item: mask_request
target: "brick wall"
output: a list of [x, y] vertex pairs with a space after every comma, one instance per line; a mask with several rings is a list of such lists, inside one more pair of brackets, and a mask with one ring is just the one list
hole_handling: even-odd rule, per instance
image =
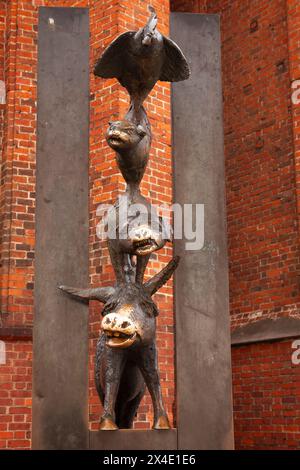
[[[299, 260], [299, 237], [296, 206], [294, 145], [291, 121], [291, 97], [286, 5], [285, 0], [278, 0], [271, 2], [249, 2], [229, 2], [222, 12], [224, 97], [226, 167], [231, 307], [233, 326], [262, 316], [293, 315], [297, 313], [299, 302], [299, 284], [298, 280]], [[235, 21], [239, 16], [243, 21]]]
[[171, 11], [181, 12], [198, 13], [206, 13], [207, 9], [207, 4], [208, 0], [171, 0], [170, 3], [170, 7]]
[[[205, 2], [200, 12], [221, 13], [225, 145], [226, 167], [227, 214], [230, 270], [230, 307], [233, 327], [265, 316], [297, 315], [300, 299], [298, 275], [299, 265], [299, 236], [295, 184], [295, 166], [291, 103], [290, 68], [286, 0], [240, 1], [210, 1]], [[180, 11], [195, 11], [194, 2], [173, 0], [173, 9], [178, 3]], [[294, 11], [290, 11], [290, 22], [296, 29], [298, 23], [294, 19]]]
[[32, 348], [30, 343], [22, 341], [17, 342], [11, 341], [6, 341], [6, 365], [0, 365], [0, 449], [7, 448], [15, 448], [19, 449], [30, 448], [31, 444], [31, 417], [32, 373], [31, 362], [32, 364]]
[[[218, 9], [222, 16], [224, 108], [226, 172], [231, 311], [233, 327], [266, 317], [289, 316], [299, 316], [299, 228], [297, 214], [296, 171], [291, 106], [291, 53], [289, 48], [287, 20], [297, 25], [292, 11], [287, 17], [287, 4], [285, 0], [255, 2], [208, 2], [208, 11]], [[280, 343], [262, 344], [233, 349], [234, 418], [236, 447], [240, 449], [300, 448], [300, 405], [298, 392], [300, 367], [291, 364], [291, 341]]]
[[[6, 101], [4, 116], [3, 143], [2, 152], [1, 211], [1, 326], [11, 327], [31, 325], [33, 318], [33, 271], [34, 248], [35, 142], [36, 101], [36, 14], [30, 2], [19, 2], [12, 0], [6, 4], [5, 67]], [[30, 448], [31, 406], [31, 350], [32, 346], [30, 341], [7, 341], [7, 366], [0, 366], [0, 389], [3, 394], [0, 420], [8, 420], [7, 429], [2, 436], [1, 447], [20, 448]]]
[[[90, 55], [91, 68], [90, 89], [91, 94], [90, 137], [90, 276], [92, 285], [110, 284], [114, 277], [105, 242], [101, 242], [96, 236], [96, 225], [100, 221], [96, 214], [98, 204], [114, 202], [118, 194], [125, 186], [114, 161], [114, 154], [105, 141], [104, 134], [109, 120], [124, 116], [127, 105], [127, 96], [115, 80], [96, 79], [92, 73], [93, 65], [103, 50], [117, 35], [126, 30], [139, 28], [147, 20], [146, 5], [143, 1], [102, 0], [84, 1], [11, 0], [6, 6], [6, 35], [4, 39], [5, 56], [4, 68], [7, 91], [7, 103], [5, 107], [2, 157], [1, 204], [1, 327], [33, 326], [34, 254], [34, 210], [36, 131], [37, 31], [38, 6], [53, 6], [90, 7], [91, 48]], [[171, 167], [170, 86], [165, 84], [158, 84], [146, 104], [152, 124], [154, 136], [150, 163], [142, 186], [143, 194], [155, 203], [172, 202]], [[158, 321], [159, 366], [161, 371], [164, 395], [171, 422], [174, 409], [174, 355], [172, 281], [155, 296], [162, 313]], [[97, 428], [101, 409], [94, 385], [94, 352], [100, 326], [100, 307], [95, 302], [90, 309], [90, 420], [92, 429]], [[4, 394], [0, 417], [10, 415], [10, 408], [17, 385], [14, 376], [8, 376], [5, 366], [0, 366], [0, 389]], [[2, 435], [1, 446], [19, 448], [30, 447], [30, 407], [25, 411], [20, 400], [20, 414], [24, 413], [27, 425], [25, 442], [20, 443], [18, 435]], [[152, 408], [150, 397], [145, 396], [135, 426], [139, 428], [149, 428], [152, 421]], [[158, 254], [153, 255], [147, 275], [152, 275], [170, 260], [172, 253], [172, 246], [168, 246]], [[161, 32], [168, 34], [169, 3], [165, 0], [152, 2], [158, 11]], [[25, 352], [31, 347], [31, 342], [14, 340], [6, 344]], [[12, 370], [18, 367], [18, 355], [8, 356], [8, 366]], [[31, 377], [24, 374], [24, 400], [28, 400], [27, 384]], [[27, 355], [26, 369], [31, 368], [31, 356]]]
[[[300, 3], [296, 0], [287, 0], [287, 11], [288, 29], [289, 59], [290, 79], [293, 91], [299, 90], [300, 86], [300, 64], [299, 60], [300, 48]], [[297, 96], [297, 102], [292, 101], [293, 124], [294, 140], [295, 163], [296, 175], [296, 190], [297, 202], [298, 224], [299, 226], [300, 208], [300, 130], [300, 114], [299, 93]]]
[[[298, 316], [299, 298], [299, 174], [298, 162], [299, 140], [299, 107], [291, 104], [291, 81], [300, 79], [299, 64], [299, 6], [297, 0], [172, 0], [171, 9], [178, 11], [220, 13], [222, 29], [225, 149], [230, 277], [230, 300], [233, 327], [262, 318], [283, 315]], [[33, 321], [34, 253], [34, 217], [36, 105], [37, 6], [89, 6], [91, 23], [91, 67], [104, 48], [118, 34], [128, 29], [136, 29], [144, 22], [146, 2], [139, 0], [85, 0], [79, 1], [11, 0], [0, 2], [0, 36], [0, 78], [5, 77], [8, 104], [0, 110], [0, 140], [3, 132], [1, 187], [1, 311], [0, 326], [31, 326]], [[292, 366], [290, 359], [290, 341], [279, 343], [255, 345], [233, 349], [234, 403], [237, 448], [299, 447], [299, 387], [299, 366]], [[104, 135], [108, 120], [122, 116], [127, 106], [127, 96], [115, 81], [97, 79], [91, 74], [90, 186], [90, 272], [92, 285], [111, 284], [113, 277], [106, 246], [96, 238], [97, 204], [113, 201], [125, 185], [114, 163], [114, 154], [105, 142]], [[6, 341], [8, 354], [6, 366], [0, 366], [0, 447], [30, 448], [31, 341]], [[150, 163], [142, 186], [143, 194], [154, 202], [171, 202], [170, 89], [167, 84], [158, 84], [146, 103], [154, 133]], [[158, 322], [159, 360], [164, 392], [170, 416], [175, 420], [172, 281], [155, 297], [162, 312]], [[93, 304], [90, 309], [90, 419], [92, 428], [96, 428], [101, 410], [93, 383], [94, 348], [99, 329], [99, 305]], [[169, 1], [152, 1], [158, 10], [161, 32], [168, 33]], [[141, 405], [136, 427], [150, 427], [151, 407], [148, 395]], [[172, 248], [168, 246], [152, 259], [148, 274], [155, 272], [171, 258]], [[4, 115], [4, 126], [1, 127], [1, 111]], [[240, 391], [246, 382], [248, 389]]]
[[289, 340], [275, 343], [263, 343], [240, 347], [234, 347], [232, 356], [233, 366], [233, 385], [235, 440], [237, 449], [259, 449], [268, 450], [299, 449], [300, 437], [300, 365], [292, 365], [292, 342]]
[[[5, 33], [6, 11], [6, 2], [4, 1], [0, 1], [0, 82], [4, 81], [4, 64], [5, 44]], [[4, 110], [4, 106], [1, 102], [1, 97], [0, 99], [0, 148], [2, 147], [3, 129]], [[0, 179], [1, 177], [1, 169], [0, 171]]]
[[[171, 4], [174, 11], [219, 13], [221, 17], [225, 150], [231, 322], [233, 328], [267, 317], [290, 316], [299, 317], [299, 166], [298, 162], [299, 138], [299, 106], [291, 106], [291, 81], [300, 79], [299, 59], [300, 37], [300, 8], [298, 0], [210, 0], [198, 2], [175, 0]], [[262, 344], [234, 348], [232, 359], [233, 367], [234, 417], [236, 447], [241, 449], [298, 448], [300, 443], [299, 399], [298, 395], [300, 367], [291, 365], [291, 341], [280, 343]]]
[[[233, 327], [268, 317], [287, 316], [299, 317], [299, 224], [297, 214], [297, 161], [295, 152], [297, 125], [294, 108], [294, 134], [291, 95], [291, 74], [298, 60], [296, 53], [299, 46], [299, 24], [296, 19], [296, 4], [285, 0], [263, 1], [207, 1], [208, 12], [221, 12], [222, 38], [226, 174], [230, 284], [230, 304]], [[300, 367], [291, 363], [291, 341], [285, 341], [234, 348], [232, 360], [233, 367], [234, 416], [236, 447], [240, 449], [300, 448], [300, 404], [298, 395]]]

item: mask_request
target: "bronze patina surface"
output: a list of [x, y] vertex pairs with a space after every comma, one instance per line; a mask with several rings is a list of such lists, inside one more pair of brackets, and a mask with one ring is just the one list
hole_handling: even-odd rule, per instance
[[[61, 286], [59, 288], [81, 301], [97, 300], [104, 303], [102, 329], [97, 346], [95, 366], [95, 378], [97, 390], [104, 409], [100, 424], [100, 430], [113, 430], [132, 427], [134, 417], [147, 386], [153, 402], [154, 412], [154, 429], [170, 429], [170, 424], [164, 407], [159, 377], [155, 336], [156, 332], [156, 317], [159, 312], [152, 298], [156, 291], [166, 283], [178, 265], [179, 257], [173, 258], [164, 269], [145, 283], [143, 279], [146, 267], [152, 252], [161, 249], [170, 238], [171, 231], [166, 220], [156, 214], [154, 207], [140, 192], [140, 185], [148, 161], [152, 137], [150, 124], [143, 103], [158, 80], [169, 81], [178, 81], [187, 79], [190, 73], [186, 59], [176, 44], [159, 33], [157, 29], [157, 17], [154, 9], [149, 7], [150, 17], [146, 25], [138, 31], [127, 32], [118, 37], [104, 52], [95, 66], [94, 74], [103, 78], [117, 78], [122, 86], [126, 88], [130, 96], [130, 107], [124, 119], [110, 123], [106, 135], [109, 146], [115, 151], [117, 164], [127, 184], [126, 191], [115, 204], [112, 212], [108, 213], [106, 220], [108, 225], [113, 214], [130, 213], [130, 209], [137, 203], [146, 209], [143, 218], [136, 214], [126, 218], [123, 225], [117, 224], [115, 237], [108, 236], [108, 247], [116, 278], [116, 286], [84, 289]], [[151, 223], [155, 217], [156, 224]]]

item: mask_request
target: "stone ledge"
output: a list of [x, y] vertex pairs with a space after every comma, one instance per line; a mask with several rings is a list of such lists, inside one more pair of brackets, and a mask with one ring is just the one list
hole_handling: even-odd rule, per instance
[[112, 431], [90, 431], [89, 435], [90, 449], [93, 450], [173, 450], [177, 449], [177, 429], [163, 430], [125, 430]]
[[271, 319], [264, 319], [238, 328], [233, 331], [231, 337], [231, 346], [238, 346], [261, 342], [267, 342], [297, 337], [300, 337], [300, 319], [288, 317], [281, 317], [283, 318]]

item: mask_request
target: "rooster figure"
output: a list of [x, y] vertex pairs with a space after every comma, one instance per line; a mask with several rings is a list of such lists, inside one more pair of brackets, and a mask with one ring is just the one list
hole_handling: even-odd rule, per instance
[[149, 6], [148, 9], [151, 15], [146, 25], [137, 31], [130, 31], [122, 34], [118, 37], [110, 44], [96, 64], [94, 71], [94, 75], [104, 78], [117, 78], [121, 85], [126, 88], [130, 96], [131, 102], [131, 107], [126, 118], [132, 118], [137, 121], [144, 101], [147, 97], [158, 80], [172, 82], [181, 81], [189, 78], [190, 72], [188, 64], [183, 54], [177, 45], [170, 39], [162, 35], [157, 29], [157, 16], [153, 7]]

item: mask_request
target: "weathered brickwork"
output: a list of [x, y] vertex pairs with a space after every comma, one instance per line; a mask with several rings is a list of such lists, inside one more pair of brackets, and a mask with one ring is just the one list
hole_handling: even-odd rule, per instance
[[[299, 316], [299, 207], [300, 105], [291, 101], [291, 85], [300, 79], [300, 9], [299, 0], [171, 0], [170, 6], [173, 11], [217, 13], [221, 14], [228, 235], [230, 270], [230, 302], [233, 327], [268, 316]], [[1, 177], [0, 218], [1, 242], [1, 303], [0, 326], [27, 326], [33, 324], [35, 165], [36, 139], [37, 23], [39, 6], [89, 7], [91, 37], [90, 122], [90, 276], [92, 285], [110, 285], [114, 277], [105, 243], [96, 237], [96, 227], [100, 220], [96, 213], [99, 204], [112, 202], [125, 187], [114, 161], [114, 154], [105, 142], [104, 133], [109, 119], [116, 119], [124, 115], [128, 104], [128, 97], [115, 80], [103, 80], [92, 76], [93, 63], [114, 37], [128, 29], [136, 29], [145, 22], [147, 1], [140, 0], [0, 0], [0, 80], [6, 80], [6, 106], [0, 106]], [[237, 448], [299, 448], [300, 440], [299, 366], [291, 364], [291, 341], [233, 348], [234, 412]], [[8, 340], [6, 365], [0, 365], [0, 448], [30, 448], [31, 408], [31, 341]], [[171, 132], [170, 119], [170, 85], [159, 82], [146, 103], [154, 134], [150, 163], [142, 184], [143, 194], [155, 203], [170, 203], [172, 198]], [[155, 296], [161, 312], [158, 322], [159, 365], [169, 414], [175, 425], [173, 306], [172, 281]], [[92, 429], [96, 429], [101, 409], [94, 385], [94, 352], [101, 319], [99, 304], [92, 303], [90, 310], [90, 421]], [[149, 428], [152, 420], [150, 399], [147, 394], [141, 405], [135, 426], [139, 428]], [[169, 5], [168, 0], [153, 0], [159, 16], [160, 31], [168, 35]], [[154, 274], [171, 258], [172, 250], [170, 245], [152, 258], [147, 275]]]
[[0, 449], [9, 448], [19, 449], [30, 448], [31, 444], [31, 421], [32, 371], [31, 367], [32, 359], [32, 348], [30, 343], [21, 341], [19, 342], [6, 341], [6, 365], [0, 365]]
[[[4, 111], [5, 107], [1, 100], [3, 100], [2, 95], [3, 91], [2, 82], [4, 85], [4, 58], [5, 50], [4, 46], [5, 42], [5, 36], [6, 14], [6, 1], [0, 1], [0, 148], [2, 148], [3, 129]], [[0, 177], [1, 179], [1, 172]]]
[[[231, 320], [233, 328], [262, 318], [282, 316], [299, 316], [299, 165], [299, 106], [291, 103], [291, 83], [300, 79], [299, 57], [300, 47], [300, 6], [297, 0], [250, 1], [240, 0], [211, 0], [197, 2], [174, 0], [171, 7], [177, 11], [217, 13], [221, 16], [226, 178]], [[234, 416], [236, 447], [244, 449], [299, 448], [300, 438], [300, 424], [299, 379], [300, 367], [291, 363], [291, 341], [280, 343], [264, 344], [233, 348], [233, 366]]]
[[298, 214], [298, 225], [299, 227], [300, 207], [300, 63], [299, 59], [300, 55], [300, 3], [296, 0], [287, 0], [288, 37], [289, 45], [289, 63], [290, 77], [293, 93], [292, 105], [293, 117], [294, 146], [296, 177], [297, 212]]
[[[233, 327], [265, 316], [298, 315], [300, 297], [298, 276], [299, 264], [299, 236], [296, 201], [294, 144], [291, 107], [290, 60], [292, 55], [299, 72], [299, 62], [296, 55], [289, 51], [287, 19], [299, 33], [299, 22], [295, 21], [295, 8], [299, 15], [299, 2], [294, 2], [294, 11], [291, 4], [288, 18], [286, 0], [262, 1], [208, 1], [199, 6], [201, 12], [221, 14], [224, 109], [224, 119], [228, 231], [230, 270], [230, 302]], [[189, 11], [190, 3], [195, 12], [195, 2], [179, 2], [180, 11]], [[299, 36], [293, 32], [294, 49], [299, 51]], [[173, 9], [178, 3], [174, 0]]]
[[[6, 6], [3, 25], [6, 24], [6, 34], [1, 43], [4, 53], [2, 60], [7, 90], [7, 104], [4, 109], [4, 131], [2, 156], [1, 205], [1, 251], [2, 261], [1, 284], [1, 326], [33, 325], [34, 251], [34, 228], [36, 125], [37, 48], [38, 6], [90, 7], [91, 64], [90, 95], [91, 99], [90, 128], [90, 276], [92, 285], [104, 285], [113, 282], [114, 276], [110, 263], [106, 243], [99, 240], [96, 235], [96, 227], [100, 220], [96, 213], [99, 204], [112, 202], [125, 187], [114, 160], [114, 154], [107, 145], [104, 136], [109, 119], [116, 119], [124, 115], [128, 103], [127, 96], [115, 80], [96, 79], [92, 73], [93, 64], [110, 41], [123, 31], [140, 27], [147, 19], [146, 4], [142, 1], [135, 2], [114, 0], [73, 1], [13, 0], [0, 3]], [[171, 166], [170, 87], [166, 84], [158, 84], [146, 104], [152, 124], [154, 136], [151, 159], [142, 187], [143, 194], [155, 203], [172, 203]], [[158, 322], [159, 361], [167, 407], [171, 420], [174, 409], [174, 353], [172, 281], [155, 297], [162, 312]], [[92, 304], [90, 311], [90, 417], [92, 428], [97, 428], [101, 409], [94, 385], [94, 352], [101, 319], [99, 304]], [[152, 420], [151, 402], [148, 395], [142, 403], [135, 427], [148, 429]], [[152, 275], [169, 261], [173, 250], [169, 245], [158, 255], [153, 256], [147, 275]], [[168, 33], [169, 6], [167, 1], [153, 1], [160, 19], [160, 29], [164, 34]], [[3, 447], [18, 447], [11, 435]], [[7, 377], [2, 376], [2, 366], [0, 366], [0, 378], [7, 386]], [[28, 368], [32, 365], [28, 357]], [[26, 349], [31, 343], [24, 343]]]
[[207, 11], [207, 4], [208, 0], [171, 0], [170, 5], [171, 11], [181, 12], [196, 13], [206, 13]]
[[290, 340], [276, 343], [264, 343], [241, 347], [234, 347], [232, 356], [233, 362], [233, 384], [235, 439], [237, 449], [261, 449], [265, 450], [286, 449], [299, 449], [300, 437], [300, 365], [292, 364], [292, 355], [295, 350], [292, 349], [292, 343]]

